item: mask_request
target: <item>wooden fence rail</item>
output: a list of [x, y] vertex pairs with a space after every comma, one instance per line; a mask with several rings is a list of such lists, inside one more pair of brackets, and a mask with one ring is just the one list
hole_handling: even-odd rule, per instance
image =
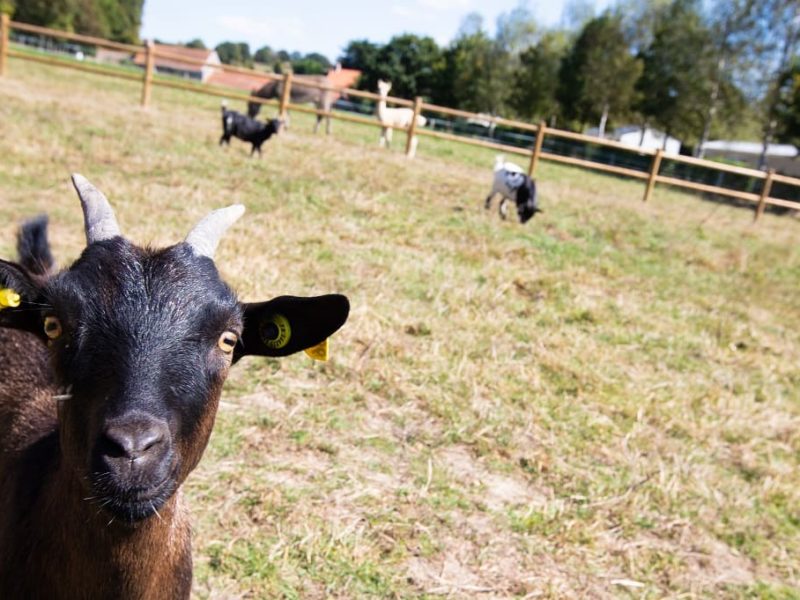
[[[255, 102], [278, 107], [279, 115], [284, 116], [291, 111], [313, 114], [374, 127], [385, 127], [375, 118], [367, 118], [339, 112], [330, 112], [291, 103], [291, 86], [319, 89], [376, 102], [381, 98], [375, 93], [320, 84], [291, 74], [279, 75], [229, 65], [211, 64], [157, 48], [152, 42], [142, 45], [123, 44], [102, 39], [11, 21], [7, 15], [0, 15], [0, 77], [8, 75], [7, 57], [134, 81], [142, 82], [141, 106], [146, 107], [150, 104], [152, 86], [177, 89], [230, 99]], [[547, 127], [544, 123], [532, 124], [425, 103], [418, 97], [414, 101], [388, 96], [387, 104], [412, 108], [415, 115], [436, 113], [450, 117], [481, 120], [499, 126], [536, 134], [532, 146], [527, 148], [417, 127], [415, 118], [407, 128], [393, 127], [406, 133], [406, 153], [411, 156], [414, 136], [422, 136], [506, 152], [529, 158], [528, 172], [534, 177], [540, 160], [566, 164], [645, 181], [644, 201], [650, 200], [657, 183], [696, 191], [717, 194], [750, 202], [754, 207], [754, 220], [758, 221], [768, 204], [800, 211], [800, 203], [770, 196], [774, 182], [800, 188], [800, 179], [754, 169], [738, 167], [692, 157], [666, 154], [661, 150], [635, 148], [618, 142]], [[142, 53], [145, 58], [143, 74], [70, 60], [59, 59], [11, 49], [9, 39], [11, 29], [134, 54]], [[192, 84], [156, 76], [156, 62], [159, 57], [186, 64], [251, 76], [255, 79], [282, 79], [284, 83], [280, 100], [267, 100], [204, 84]], [[544, 151], [545, 137], [572, 140], [590, 146], [597, 146], [626, 152], [635, 157], [650, 157], [649, 169], [635, 169]], [[664, 162], [690, 165], [720, 173], [746, 177], [761, 182], [758, 193], [692, 181], [664, 174]]]

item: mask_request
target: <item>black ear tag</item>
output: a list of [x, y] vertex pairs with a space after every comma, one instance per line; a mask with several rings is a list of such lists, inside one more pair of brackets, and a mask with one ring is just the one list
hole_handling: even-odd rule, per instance
[[291, 328], [289, 321], [284, 315], [277, 313], [266, 315], [259, 323], [259, 336], [266, 347], [273, 349], [279, 349], [283, 348], [289, 344], [292, 335]]

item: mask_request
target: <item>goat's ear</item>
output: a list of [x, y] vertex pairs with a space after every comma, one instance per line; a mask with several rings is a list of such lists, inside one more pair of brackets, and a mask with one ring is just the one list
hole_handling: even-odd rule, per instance
[[40, 285], [18, 264], [6, 261], [0, 259], [0, 293], [3, 293], [6, 300], [13, 296], [19, 296], [7, 307], [5, 302], [0, 303], [0, 328], [8, 328], [24, 330], [33, 333], [42, 339], [46, 339], [42, 325], [42, 313], [43, 304]]
[[282, 296], [263, 303], [246, 304], [244, 314], [244, 329], [239, 343], [234, 352], [234, 361], [246, 355], [269, 356], [276, 357], [289, 355], [312, 347], [324, 341], [344, 324], [349, 314], [349, 301], [345, 296], [335, 294], [315, 297]]

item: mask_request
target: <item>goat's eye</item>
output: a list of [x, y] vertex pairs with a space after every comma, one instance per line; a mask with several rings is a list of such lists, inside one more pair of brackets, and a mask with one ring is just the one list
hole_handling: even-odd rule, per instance
[[230, 331], [225, 331], [220, 337], [218, 341], [218, 345], [221, 350], [226, 353], [231, 353], [234, 349], [238, 340], [238, 336], [234, 333]]
[[62, 326], [60, 321], [57, 317], [51, 316], [47, 316], [44, 321], [44, 330], [46, 335], [49, 339], [54, 340], [61, 336], [63, 331]]

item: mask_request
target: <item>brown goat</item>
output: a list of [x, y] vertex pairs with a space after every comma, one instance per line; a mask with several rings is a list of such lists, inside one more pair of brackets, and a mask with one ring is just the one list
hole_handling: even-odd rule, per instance
[[191, 532], [179, 487], [201, 459], [213, 426], [221, 389], [230, 366], [245, 355], [284, 356], [322, 342], [346, 321], [350, 305], [344, 296], [332, 295], [309, 298], [282, 297], [256, 304], [241, 303], [219, 277], [212, 258], [220, 236], [243, 212], [242, 206], [211, 212], [181, 243], [162, 249], [139, 248], [122, 237], [107, 199], [78, 174], [72, 177], [83, 207], [88, 247], [70, 267], [54, 275], [42, 220], [22, 228], [18, 263], [0, 261], [0, 288], [12, 288], [22, 296], [20, 305], [0, 311], [0, 598], [57, 598], [172, 599], [189, 597], [192, 579]]

